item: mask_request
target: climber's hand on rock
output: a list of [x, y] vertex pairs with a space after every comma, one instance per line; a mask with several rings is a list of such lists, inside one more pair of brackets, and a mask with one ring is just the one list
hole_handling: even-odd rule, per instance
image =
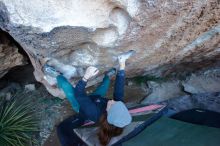
[[85, 74], [83, 78], [84, 81], [86, 81], [90, 79], [96, 75], [97, 75], [99, 71], [98, 68], [91, 66], [87, 68]]

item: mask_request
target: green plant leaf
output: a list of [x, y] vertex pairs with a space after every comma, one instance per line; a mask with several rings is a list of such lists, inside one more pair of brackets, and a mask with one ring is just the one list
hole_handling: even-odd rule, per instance
[[30, 140], [31, 142], [31, 133], [38, 131], [37, 123], [37, 119], [34, 113], [33, 107], [34, 107], [33, 103], [28, 100], [24, 98], [15, 98], [15, 99], [9, 102], [1, 101], [1, 103], [4, 102], [0, 108], [0, 142], [1, 146], [22, 146], [26, 145]]

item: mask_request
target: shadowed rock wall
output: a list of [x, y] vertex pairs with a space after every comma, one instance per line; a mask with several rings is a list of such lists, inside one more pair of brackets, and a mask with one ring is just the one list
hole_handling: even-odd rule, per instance
[[25, 65], [27, 63], [25, 57], [21, 54], [18, 51], [18, 47], [16, 46], [14, 41], [4, 32], [0, 30], [0, 64], [0, 78], [4, 76], [10, 69], [16, 66], [23, 65]]

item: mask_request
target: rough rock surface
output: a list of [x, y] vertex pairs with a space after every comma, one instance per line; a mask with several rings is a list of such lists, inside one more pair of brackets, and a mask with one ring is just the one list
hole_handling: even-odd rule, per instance
[[219, 110], [220, 104], [220, 92], [217, 92], [213, 93], [204, 93], [188, 95], [182, 96], [175, 98], [169, 100], [164, 103], [167, 103], [169, 107], [174, 109], [175, 111], [179, 112], [185, 110], [194, 108], [198, 108], [205, 109], [213, 111], [220, 112], [220, 108]]
[[62, 71], [67, 78], [77, 78], [82, 76], [86, 67], [90, 65], [95, 65], [99, 67], [102, 72], [115, 65], [115, 57], [117, 54], [130, 49], [136, 49], [137, 55], [128, 61], [127, 75], [132, 76], [146, 74], [151, 74], [163, 76], [180, 72], [189, 71], [211, 66], [219, 65], [220, 49], [220, 39], [219, 35], [220, 29], [220, 4], [219, 0], [123, 0], [81, 0], [75, 1], [71, 0], [34, 0], [27, 2], [24, 0], [0, 0], [0, 27], [7, 32], [22, 46], [29, 56], [35, 69], [34, 73], [37, 80], [43, 83], [50, 92], [56, 96], [63, 96], [57, 89], [52, 87], [50, 83], [41, 70], [42, 66], [46, 61], [55, 66], [58, 70]]
[[220, 90], [220, 70], [218, 69], [214, 69], [216, 70], [209, 70], [200, 75], [192, 74], [186, 81], [182, 82], [182, 84], [184, 87], [184, 91], [189, 92], [187, 93], [197, 94], [202, 93], [215, 92], [219, 92]]
[[195, 72], [189, 76], [186, 77], [186, 79], [172, 78], [168, 80], [154, 81], [147, 81], [147, 88], [145, 89], [148, 89], [147, 96], [145, 96], [145, 99], [141, 101], [141, 103], [146, 104], [156, 103], [164, 101], [169, 100], [172, 98], [179, 97], [183, 97], [184, 99], [184, 95], [200, 94], [204, 93], [208, 93], [212, 94], [213, 93], [220, 92], [220, 69], [218, 68], [211, 68], [213, 69], [206, 70], [202, 70]]
[[18, 52], [18, 48], [16, 46], [5, 33], [0, 30], [0, 64], [1, 62], [0, 69], [0, 78], [2, 77], [12, 68], [19, 65], [23, 65], [26, 64], [26, 61], [24, 57]]
[[141, 103], [145, 104], [149, 104], [161, 102], [169, 99], [182, 96], [186, 94], [182, 89], [181, 82], [179, 81], [170, 81], [162, 83], [159, 83], [151, 81], [149, 83], [148, 81], [148, 86], [152, 91]]

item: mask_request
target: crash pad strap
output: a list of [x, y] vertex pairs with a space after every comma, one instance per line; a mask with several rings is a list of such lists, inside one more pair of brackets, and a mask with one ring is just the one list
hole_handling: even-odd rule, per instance
[[155, 110], [160, 108], [164, 106], [165, 105], [154, 104], [152, 105], [137, 107], [129, 109], [129, 113], [132, 114], [134, 114], [142, 112]]

